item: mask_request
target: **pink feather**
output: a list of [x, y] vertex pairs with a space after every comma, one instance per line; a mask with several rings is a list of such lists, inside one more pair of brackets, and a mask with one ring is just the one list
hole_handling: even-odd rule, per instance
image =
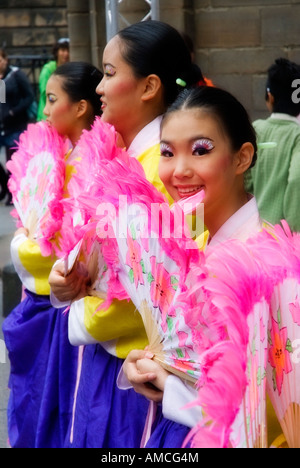
[[[13, 197], [15, 204], [19, 199], [21, 184], [26, 178], [31, 180], [37, 176], [36, 172], [29, 174], [29, 163], [35, 158], [44, 153], [50, 153], [54, 160], [54, 166], [52, 170], [56, 174], [50, 187], [45, 185], [45, 192], [47, 192], [48, 205], [48, 209], [44, 218], [39, 220], [38, 232], [36, 234], [37, 240], [41, 243], [42, 253], [48, 256], [54, 252], [53, 243], [52, 244], [54, 233], [60, 228], [60, 220], [57, 216], [56, 212], [49, 209], [49, 204], [62, 198], [65, 173], [64, 158], [67, 146], [65, 139], [60, 136], [54, 128], [45, 122], [40, 122], [35, 124], [30, 124], [27, 129], [20, 137], [17, 150], [13, 155], [11, 160], [7, 164], [7, 168], [11, 174], [8, 185]], [[34, 194], [29, 194], [29, 207], [33, 202]], [[14, 217], [16, 212], [13, 212]]]

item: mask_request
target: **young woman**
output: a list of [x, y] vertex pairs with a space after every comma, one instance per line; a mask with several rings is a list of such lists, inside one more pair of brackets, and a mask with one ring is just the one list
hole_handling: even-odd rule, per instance
[[[117, 34], [108, 44], [104, 51], [103, 62], [104, 77], [98, 88], [98, 92], [101, 96], [103, 120], [113, 125], [122, 139], [131, 156], [138, 158], [144, 168], [147, 179], [160, 190], [166, 193], [162, 183], [158, 176], [160, 123], [165, 110], [176, 98], [180, 90], [180, 83], [193, 84], [195, 80], [190, 55], [179, 33], [169, 25], [154, 20], [133, 25]], [[72, 304], [70, 318], [70, 339], [73, 344], [94, 344], [86, 347], [84, 351], [70, 440], [73, 447], [140, 447], [148, 406], [148, 402], [143, 398], [137, 398], [133, 391], [121, 392], [116, 385], [116, 379], [122, 365], [130, 350], [136, 348], [137, 341], [142, 348], [148, 343], [141, 319], [132, 303], [116, 302], [105, 312], [97, 311], [102, 301], [97, 298], [87, 296]], [[58, 267], [51, 273], [50, 282], [54, 295], [62, 301], [71, 301], [81, 293], [82, 285], [78, 274], [78, 286], [70, 283], [68, 278], [64, 278]]]
[[[210, 234], [206, 247], [207, 251], [230, 239], [238, 239], [244, 241], [261, 231], [262, 226], [255, 199], [244, 190], [244, 173], [255, 164], [257, 147], [255, 133], [244, 108], [231, 94], [216, 88], [199, 88], [191, 91], [184, 91], [164, 117], [161, 130], [161, 157], [159, 169], [160, 176], [171, 197], [176, 201], [195, 194], [200, 190], [205, 190], [204, 207], [204, 220]], [[163, 413], [166, 418], [191, 427], [196, 426], [201, 416], [201, 411], [194, 407], [188, 410], [184, 409], [188, 403], [195, 401], [197, 397], [197, 391], [173, 375], [171, 375], [151, 359], [151, 352], [134, 350], [128, 356], [123, 367], [125, 375], [136, 391], [155, 401], [162, 401]], [[148, 445], [152, 447], [162, 447], [163, 441], [154, 431]], [[153, 390], [149, 391], [149, 381], [158, 388], [154, 399]]]
[[[49, 274], [56, 259], [52, 257], [43, 257], [38, 244], [30, 240], [26, 229], [20, 229], [16, 233], [11, 246], [12, 257], [15, 267], [26, 290], [25, 300], [8, 316], [3, 325], [3, 331], [11, 363], [10, 387], [11, 391], [8, 409], [8, 432], [11, 446], [18, 448], [59, 448], [63, 446], [70, 419], [76, 376], [78, 350], [70, 345], [68, 338], [67, 316], [60, 310], [53, 308], [50, 302], [50, 287], [48, 281]], [[89, 129], [96, 115], [101, 114], [99, 98], [94, 90], [102, 77], [101, 72], [91, 65], [79, 62], [62, 65], [51, 77], [47, 85], [47, 103], [44, 110], [47, 120], [58, 132], [69, 140], [70, 150], [66, 156], [66, 184], [72, 174], [72, 159], [77, 153], [73, 150], [83, 130]]]
[[[243, 242], [253, 241], [263, 226], [255, 200], [244, 188], [244, 173], [255, 164], [257, 148], [255, 133], [244, 108], [234, 97], [225, 91], [214, 88], [200, 88], [195, 90], [184, 92], [166, 114], [162, 124], [161, 135], [161, 157], [159, 174], [170, 195], [177, 201], [201, 190], [205, 190], [204, 207], [204, 219], [210, 234], [205, 249], [209, 256], [227, 241], [236, 240]], [[162, 401], [163, 415], [167, 418], [192, 428], [198, 424], [202, 416], [201, 408], [193, 407], [188, 409], [186, 405], [197, 400], [197, 391], [184, 383], [177, 377], [168, 373], [160, 366], [151, 360], [153, 356], [149, 350], [134, 350], [128, 356], [123, 367], [124, 374], [137, 392], [157, 402]], [[282, 433], [273, 409], [267, 399], [269, 444]], [[162, 446], [162, 439], [155, 437], [155, 431], [147, 446], [158, 447]], [[274, 318], [278, 312], [278, 304], [274, 301], [269, 305]], [[149, 382], [157, 388], [156, 393], [149, 389]], [[257, 387], [256, 394], [253, 398], [252, 405], [257, 403]], [[242, 440], [237, 438], [234, 442], [237, 446]], [[241, 257], [240, 273], [243, 269], [243, 261]], [[268, 260], [263, 270], [266, 276]], [[271, 373], [275, 383], [276, 372]], [[272, 340], [271, 331], [268, 339]], [[280, 357], [280, 347], [277, 352]], [[256, 380], [254, 385], [260, 385]]]

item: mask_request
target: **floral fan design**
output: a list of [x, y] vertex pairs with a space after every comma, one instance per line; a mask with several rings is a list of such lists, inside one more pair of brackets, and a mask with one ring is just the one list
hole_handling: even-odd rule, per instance
[[[50, 205], [50, 212], [60, 226], [60, 235], [56, 237], [55, 248], [56, 255], [61, 258], [69, 255], [82, 238], [81, 229], [89, 223], [92, 211], [81, 209], [81, 205], [77, 202], [78, 198], [86, 195], [86, 200], [91, 199], [91, 204], [94, 197], [95, 184], [93, 184], [93, 178], [105, 170], [105, 166], [112, 160], [117, 158], [127, 164], [129, 169], [137, 171], [137, 175], [143, 174], [143, 170], [139, 167], [139, 163], [134, 159], [129, 157], [127, 153], [117, 145], [117, 134], [114, 127], [102, 121], [100, 117], [96, 117], [91, 130], [84, 130], [79, 141], [70, 156], [66, 161], [66, 175], [63, 198], [54, 200]], [[89, 253], [83, 245], [85, 259], [89, 257]], [[70, 262], [71, 269], [76, 260], [74, 255], [74, 261]], [[105, 185], [107, 185], [109, 179], [107, 179]], [[92, 244], [88, 242], [88, 248]], [[96, 205], [95, 210], [98, 204], [95, 200]]]
[[27, 129], [21, 136], [19, 142], [17, 151], [12, 155], [12, 160], [7, 163], [7, 168], [11, 174], [8, 185], [13, 197], [13, 202], [15, 206], [17, 214], [21, 221], [23, 226], [29, 229], [30, 237], [38, 240], [44, 238], [44, 229], [52, 220], [51, 214], [49, 210], [49, 205], [53, 200], [62, 198], [65, 175], [64, 157], [66, 149], [66, 144], [64, 139], [58, 135], [55, 129], [45, 122], [40, 122], [36, 124], [30, 124]]
[[[194, 342], [200, 351], [207, 348], [202, 355], [202, 373], [197, 404], [205, 409], [206, 417], [192, 433], [194, 447], [267, 447], [266, 428], [266, 393], [268, 389], [274, 407], [281, 422], [285, 436], [290, 446], [299, 446], [299, 404], [300, 398], [299, 373], [295, 351], [300, 335], [297, 312], [300, 280], [299, 273], [299, 236], [290, 234], [284, 224], [285, 232], [280, 226], [265, 229], [244, 244], [237, 241], [229, 241], [215, 248], [213, 252], [207, 252], [205, 266], [210, 274], [198, 279], [194, 288], [190, 290], [190, 296], [194, 299], [200, 296], [199, 305], [187, 308], [186, 319], [187, 323], [194, 327]], [[205, 298], [205, 306], [201, 303]]]
[[[114, 298], [121, 299], [130, 298], [136, 306], [143, 319], [152, 352], [163, 366], [195, 384], [199, 376], [199, 367], [191, 340], [191, 334], [184, 321], [180, 304], [176, 296], [186, 288], [184, 281], [191, 261], [199, 262], [200, 256], [197, 245], [187, 235], [188, 227], [183, 228], [179, 238], [178, 224], [185, 226], [183, 209], [179, 207], [171, 210], [166, 200], [146, 179], [137, 165], [139, 172], [128, 169], [128, 163], [117, 158], [106, 163], [101, 172], [95, 175], [88, 194], [77, 198], [90, 221], [84, 229], [87, 234], [90, 230], [97, 233], [97, 238], [106, 268], [106, 272], [95, 285], [95, 294], [107, 293], [107, 304]], [[167, 229], [166, 220], [170, 221]], [[135, 165], [140, 163], [133, 159]], [[108, 186], [107, 180], [112, 181]]]
[[300, 298], [300, 284], [299, 279], [300, 257], [299, 245], [300, 237], [296, 234], [292, 235], [285, 224], [286, 237], [277, 229], [276, 234], [282, 247], [283, 255], [291, 261], [291, 255], [287, 256], [287, 248], [293, 249], [294, 261], [290, 267], [294, 270], [279, 282], [273, 293], [271, 300], [271, 313], [268, 328], [268, 343], [269, 341], [267, 376], [267, 384], [268, 392], [288, 445], [291, 448], [300, 448]]

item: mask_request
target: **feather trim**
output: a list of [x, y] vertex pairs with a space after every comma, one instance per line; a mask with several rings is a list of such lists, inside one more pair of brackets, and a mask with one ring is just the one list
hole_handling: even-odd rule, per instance
[[[26, 204], [25, 201], [25, 195], [21, 191], [21, 186], [26, 180], [33, 181], [36, 175], [29, 173], [30, 169], [34, 171], [31, 164], [35, 158], [40, 158], [36, 163], [36, 167], [41, 166], [43, 158], [50, 156], [55, 165], [51, 169], [53, 176], [49, 183], [49, 174], [41, 181], [36, 180], [36, 191], [41, 191], [41, 195], [48, 201], [48, 207], [46, 212], [42, 217], [38, 217], [31, 233], [38, 242], [40, 242], [42, 253], [47, 256], [54, 252], [52, 241], [54, 232], [59, 229], [60, 221], [57, 217], [56, 213], [49, 209], [50, 203], [62, 197], [65, 173], [64, 156], [66, 149], [66, 140], [60, 136], [55, 129], [46, 122], [40, 122], [35, 124], [30, 124], [27, 129], [20, 137], [17, 150], [13, 155], [11, 160], [7, 164], [7, 168], [11, 174], [8, 184], [9, 189], [12, 194], [14, 204], [24, 227], [30, 220], [25, 218], [25, 213], [30, 209], [34, 210], [34, 200], [36, 197], [36, 192], [31, 189], [27, 194]], [[30, 213], [28, 218], [32, 219], [38, 215]]]
[[[201, 270], [197, 267], [193, 278], [194, 286], [190, 290], [188, 305], [185, 319], [193, 330], [194, 343], [198, 350], [202, 364], [203, 373], [199, 383], [199, 393], [197, 402], [204, 410], [206, 417], [191, 433], [189, 437], [194, 447], [231, 447], [232, 426], [242, 406], [245, 393], [251, 382], [246, 372], [248, 359], [247, 355], [249, 348], [249, 319], [256, 304], [265, 301], [269, 305], [274, 289], [288, 277], [295, 277], [299, 282], [299, 234], [292, 235], [286, 223], [283, 229], [281, 226], [269, 227], [244, 243], [237, 241], [227, 241], [206, 254], [205, 267]], [[257, 437], [261, 437], [261, 427], [257, 427]]]

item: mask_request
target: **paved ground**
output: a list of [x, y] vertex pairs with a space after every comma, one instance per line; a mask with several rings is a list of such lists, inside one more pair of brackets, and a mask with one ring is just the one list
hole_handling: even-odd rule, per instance
[[[7, 431], [6, 414], [7, 402], [9, 394], [7, 386], [9, 374], [9, 365], [7, 353], [4, 345], [2, 332], [3, 312], [2, 278], [1, 274], [3, 267], [10, 263], [10, 244], [12, 236], [15, 230], [15, 223], [10, 215], [11, 207], [7, 207], [2, 203], [0, 203], [0, 448], [5, 448], [7, 445]], [[0, 162], [3, 162], [3, 154], [0, 154]]]
[[4, 345], [2, 332], [3, 312], [3, 306], [2, 283], [1, 273], [4, 266], [10, 263], [10, 257], [9, 248], [12, 235], [15, 229], [14, 221], [11, 219], [10, 214], [11, 209], [0, 204], [0, 448], [5, 448], [7, 443], [6, 418], [6, 411], [8, 395], [9, 393], [7, 387], [9, 372], [9, 364], [6, 351]]
[[[6, 412], [7, 404], [9, 393], [7, 386], [9, 374], [9, 364], [6, 349], [5, 351], [2, 333], [2, 311], [1, 309], [0, 324], [1, 329], [0, 336], [0, 448], [6, 448], [7, 444], [7, 425]], [[0, 291], [2, 294], [2, 283], [0, 286]]]

